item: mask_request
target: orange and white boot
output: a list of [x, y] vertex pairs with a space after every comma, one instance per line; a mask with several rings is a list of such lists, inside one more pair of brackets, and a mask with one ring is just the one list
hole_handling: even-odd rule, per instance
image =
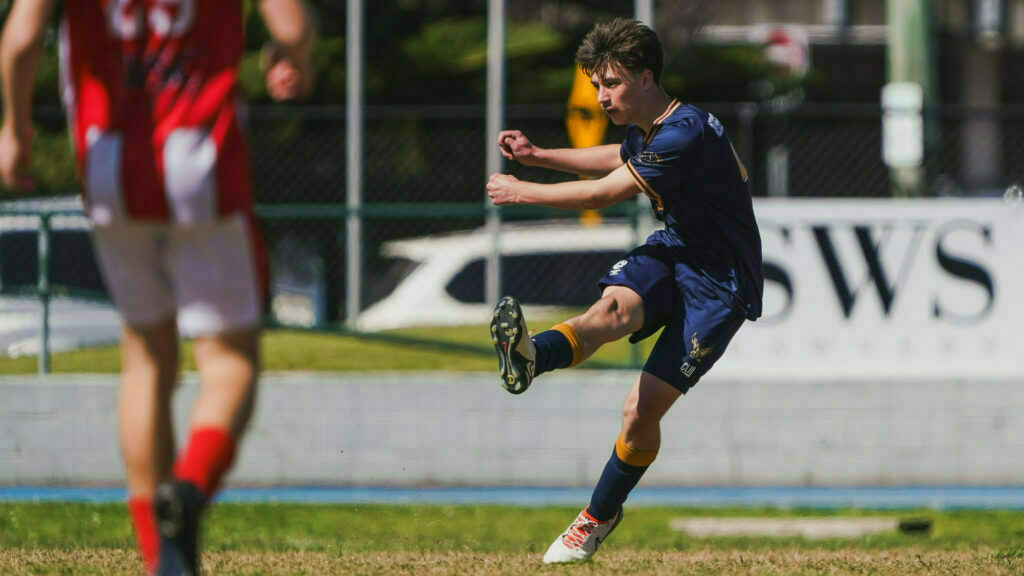
[[585, 508], [567, 530], [560, 535], [549, 547], [543, 558], [544, 564], [575, 562], [585, 560], [591, 557], [600, 545], [617, 526], [623, 517], [623, 511], [622, 506], [611, 520], [599, 521], [592, 517]]

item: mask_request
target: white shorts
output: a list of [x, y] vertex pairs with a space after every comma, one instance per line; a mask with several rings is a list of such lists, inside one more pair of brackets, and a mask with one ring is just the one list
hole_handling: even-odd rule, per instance
[[246, 215], [235, 215], [219, 221], [188, 226], [165, 223], [131, 222], [92, 227], [95, 252], [109, 292], [124, 320], [132, 328], [143, 329], [176, 317], [180, 334], [189, 337], [213, 335], [257, 327], [260, 323], [263, 309], [263, 288], [260, 244]]

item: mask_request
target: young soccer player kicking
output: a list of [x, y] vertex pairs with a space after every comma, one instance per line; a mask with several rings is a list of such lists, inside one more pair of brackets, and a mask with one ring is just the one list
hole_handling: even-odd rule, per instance
[[[128, 0], [78, 0], [63, 2], [62, 53], [63, 91], [97, 255], [107, 286], [123, 319], [122, 376], [118, 412], [131, 515], [146, 570], [164, 575], [197, 574], [199, 516], [234, 461], [237, 444], [252, 413], [259, 367], [259, 331], [266, 285], [266, 265], [251, 209], [249, 168], [238, 106], [237, 76], [244, 43], [242, 0], [151, 2]], [[45, 30], [57, 0], [15, 0], [0, 40], [4, 117], [0, 138], [0, 175], [8, 188], [30, 189], [31, 95]], [[312, 88], [311, 60], [314, 32], [303, 0], [259, 0], [258, 5], [281, 57], [267, 67], [267, 90], [280, 101], [305, 95]], [[200, 385], [186, 445], [175, 461], [170, 399], [178, 376], [179, 334], [194, 337]]]
[[599, 282], [603, 295], [588, 311], [530, 339], [520, 304], [510, 296], [499, 301], [490, 324], [504, 387], [514, 394], [523, 393], [539, 374], [579, 364], [605, 344], [629, 335], [633, 344], [665, 328], [624, 403], [621, 431], [588, 505], [546, 551], [544, 563], [570, 562], [589, 558], [623, 518], [623, 502], [656, 457], [661, 441], [659, 422], [679, 396], [695, 385], [720, 357], [743, 322], [760, 317], [763, 285], [760, 236], [753, 212], [747, 174], [719, 120], [707, 112], [669, 97], [659, 85], [664, 57], [656, 33], [637, 21], [618, 20], [596, 26], [585, 38], [575, 57], [597, 90], [598, 101], [613, 123], [628, 126], [623, 143], [580, 149], [544, 149], [533, 145], [520, 131], [501, 131], [498, 144], [504, 156], [524, 164], [599, 177], [595, 179], [545, 185], [521, 181], [509, 175], [492, 174], [486, 188], [495, 205], [528, 204], [570, 209], [599, 209], [642, 193], [649, 197], [655, 214], [666, 225], [611, 268]]

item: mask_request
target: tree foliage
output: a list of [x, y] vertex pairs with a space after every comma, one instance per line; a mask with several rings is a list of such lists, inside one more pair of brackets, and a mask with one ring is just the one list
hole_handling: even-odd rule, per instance
[[[481, 105], [486, 100], [487, 44], [487, 0], [389, 0], [364, 2], [364, 94], [368, 105]], [[505, 50], [506, 62], [506, 101], [510, 104], [565, 103], [573, 82], [575, 49], [595, 23], [615, 17], [632, 17], [633, 4], [619, 0], [519, 0], [508, 3]], [[758, 46], [707, 46], [695, 41], [696, 33], [710, 15], [709, 9], [665, 8], [658, 31], [665, 43], [667, 64], [662, 83], [671, 95], [692, 102], [763, 100], [791, 89], [793, 82], [778, 74], [765, 60]], [[64, 192], [75, 188], [74, 164], [61, 118], [57, 27], [60, 16], [59, 9], [46, 36], [33, 98], [37, 108], [36, 153], [33, 166], [41, 193]], [[306, 104], [316, 106], [344, 106], [346, 94], [346, 0], [309, 0], [320, 35], [314, 53], [318, 86]], [[243, 97], [253, 105], [274, 105], [267, 93], [259, 63], [259, 52], [269, 37], [254, 0], [244, 0], [246, 44], [238, 78]], [[0, 19], [5, 20], [12, 1], [0, 1]]]

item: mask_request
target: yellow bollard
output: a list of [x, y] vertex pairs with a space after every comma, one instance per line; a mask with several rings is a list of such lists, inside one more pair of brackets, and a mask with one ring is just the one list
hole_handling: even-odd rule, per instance
[[[566, 125], [570, 141], [574, 148], [580, 148], [596, 146], [602, 144], [608, 123], [608, 119], [597, 102], [596, 92], [588, 77], [578, 66], [568, 103]], [[584, 210], [580, 216], [580, 222], [583, 226], [594, 227], [602, 224], [602, 216], [596, 210]], [[589, 177], [580, 174], [581, 179]]]

